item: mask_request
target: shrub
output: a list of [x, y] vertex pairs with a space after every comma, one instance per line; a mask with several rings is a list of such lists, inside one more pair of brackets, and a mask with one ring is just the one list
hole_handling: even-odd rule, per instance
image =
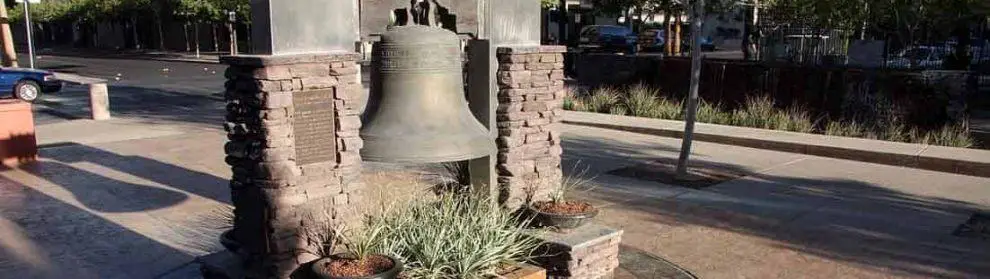
[[[932, 131], [923, 131], [909, 125], [902, 119], [903, 110], [893, 102], [882, 95], [864, 94], [850, 94], [842, 105], [843, 112], [839, 119], [822, 123], [815, 122], [807, 109], [795, 104], [785, 109], [777, 108], [773, 99], [765, 95], [748, 97], [741, 107], [732, 111], [728, 111], [718, 103], [713, 104], [703, 101], [699, 103], [697, 118], [698, 122], [809, 133], [820, 133], [832, 136], [853, 137], [891, 141], [962, 147], [971, 147], [976, 144], [964, 125], [949, 124]], [[684, 120], [684, 102], [660, 96], [660, 91], [643, 84], [637, 84], [627, 88], [626, 94], [621, 94], [613, 88], [607, 87], [598, 88], [587, 97], [570, 101], [565, 99], [565, 106], [577, 110], [606, 113], [675, 120]]]
[[964, 125], [948, 124], [939, 129], [930, 133], [930, 144], [945, 146], [967, 148], [974, 146], [975, 142], [969, 133], [968, 128]]
[[881, 127], [879, 133], [880, 138], [888, 141], [905, 142], [909, 141], [909, 137], [906, 125], [899, 121], [888, 121]]
[[697, 115], [697, 120], [701, 122], [722, 125], [732, 125], [732, 115], [724, 111], [721, 105], [717, 103], [713, 104], [702, 100], [699, 104]]
[[814, 121], [812, 121], [812, 118], [806, 109], [800, 106], [794, 105], [789, 109], [785, 112], [788, 117], [788, 124], [785, 130], [806, 133], [810, 133], [814, 131], [815, 125]]
[[565, 96], [563, 102], [563, 109], [566, 110], [570, 110], [572, 111], [577, 110], [576, 107], [575, 99], [573, 97], [567, 96]]
[[768, 97], [764, 96], [748, 97], [742, 108], [736, 110], [732, 113], [733, 125], [767, 129], [773, 129], [785, 125], [786, 115], [781, 115], [774, 106], [774, 101]]
[[612, 107], [620, 101], [620, 97], [619, 93], [616, 89], [609, 87], [603, 87], [596, 89], [581, 102], [585, 105], [585, 110], [592, 112], [605, 113], [609, 113]]
[[615, 105], [610, 109], [609, 113], [615, 115], [629, 115], [629, 111], [625, 106], [621, 105]]
[[584, 111], [585, 109], [582, 103], [581, 104], [582, 98], [582, 90], [577, 89], [573, 87], [567, 87], [565, 93], [563, 97], [563, 109], [567, 110], [578, 111]]
[[644, 117], [652, 117], [659, 104], [657, 96], [660, 92], [643, 84], [639, 84], [629, 87], [627, 92], [623, 99], [623, 103], [631, 116]]
[[523, 234], [524, 230], [528, 225], [528, 220], [523, 220], [487, 199], [469, 195], [442, 195], [437, 202], [416, 202], [388, 210], [380, 217], [367, 219], [367, 227], [385, 227], [381, 243], [382, 247], [391, 247], [391, 254], [405, 262], [406, 271], [403, 275], [407, 278], [489, 278], [496, 275], [499, 267], [509, 263], [528, 260], [539, 245], [538, 241]]
[[859, 123], [854, 121], [844, 123], [840, 121], [834, 121], [828, 123], [825, 130], [825, 134], [830, 136], [853, 137], [860, 137], [865, 135], [866, 133]]
[[653, 111], [647, 117], [674, 120], [679, 120], [683, 119], [683, 106], [682, 102], [674, 100], [669, 99], [664, 97], [660, 97], [655, 100], [656, 103], [653, 107]]

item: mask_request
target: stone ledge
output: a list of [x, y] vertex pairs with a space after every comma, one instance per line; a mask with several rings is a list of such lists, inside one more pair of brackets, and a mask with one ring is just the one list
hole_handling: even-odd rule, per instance
[[360, 54], [353, 52], [328, 52], [324, 53], [313, 53], [285, 55], [247, 55], [225, 56], [220, 56], [220, 63], [237, 66], [261, 67], [266, 66], [288, 65], [306, 63], [325, 63], [340, 62], [355, 61], [360, 59]]
[[573, 250], [577, 250], [619, 237], [623, 234], [623, 230], [618, 230], [594, 223], [590, 223], [578, 228], [564, 232], [559, 232], [548, 230], [529, 231], [528, 235], [540, 239], [544, 242], [568, 247]]
[[545, 53], [563, 53], [567, 52], [567, 47], [562, 45], [529, 45], [525, 46], [502, 46], [497, 48], [497, 54], [522, 54]]
[[[696, 123], [695, 139], [701, 141], [835, 158], [898, 166], [983, 177], [990, 177], [990, 151], [984, 150], [956, 148], [833, 136], [700, 123]], [[563, 123], [567, 124], [603, 128], [668, 137], [679, 138], [683, 136], [684, 122], [668, 120], [568, 111], [563, 116]]]
[[527, 232], [527, 235], [541, 241], [541, 253], [546, 253], [532, 260], [547, 270], [549, 278], [610, 278], [619, 264], [618, 257], [620, 244], [623, 231], [614, 229], [597, 224], [591, 223], [575, 229], [560, 232], [545, 230], [535, 230]]

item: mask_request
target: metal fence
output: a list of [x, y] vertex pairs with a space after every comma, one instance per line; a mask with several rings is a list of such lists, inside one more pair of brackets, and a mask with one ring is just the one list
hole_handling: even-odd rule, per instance
[[767, 26], [763, 26], [760, 31], [763, 35], [760, 39], [760, 56], [763, 61], [774, 62], [785, 62], [806, 65], [831, 65], [844, 63], [848, 48], [847, 44], [850, 36], [850, 31], [805, 27]]

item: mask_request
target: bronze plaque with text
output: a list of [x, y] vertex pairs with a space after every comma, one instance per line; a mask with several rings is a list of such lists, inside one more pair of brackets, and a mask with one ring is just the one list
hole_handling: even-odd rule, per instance
[[336, 161], [336, 146], [335, 123], [333, 89], [318, 90], [295, 92], [293, 97], [294, 112], [292, 125], [294, 130], [296, 157], [297, 165]]

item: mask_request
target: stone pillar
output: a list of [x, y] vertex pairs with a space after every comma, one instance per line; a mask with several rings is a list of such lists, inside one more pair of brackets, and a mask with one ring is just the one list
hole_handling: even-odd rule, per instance
[[313, 253], [316, 243], [307, 237], [306, 228], [313, 228], [312, 222], [327, 220], [337, 223], [357, 222], [358, 213], [353, 209], [358, 202], [363, 185], [359, 178], [361, 163], [359, 130], [361, 126], [358, 101], [362, 88], [357, 79], [357, 53], [321, 54], [242, 56], [223, 57], [222, 62], [228, 64], [226, 89], [228, 142], [225, 146], [227, 164], [231, 165], [234, 174], [230, 184], [235, 212], [233, 238], [242, 247], [237, 253], [244, 264], [248, 278], [286, 278], [301, 265], [318, 258]]
[[497, 164], [499, 191], [499, 201], [512, 208], [519, 206], [530, 197], [534, 200], [545, 200], [549, 192], [560, 185], [562, 179], [560, 135], [558, 124], [562, 120], [564, 91], [563, 54], [567, 49], [562, 46], [526, 46], [522, 47], [501, 47], [497, 48], [498, 68], [497, 77], [499, 90], [497, 96], [498, 100], [497, 117], [498, 135], [497, 139], [498, 153]]

